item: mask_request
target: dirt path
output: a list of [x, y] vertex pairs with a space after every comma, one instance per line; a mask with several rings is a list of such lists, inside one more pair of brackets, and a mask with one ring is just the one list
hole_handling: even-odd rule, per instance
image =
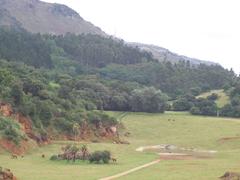
[[158, 163], [160, 162], [160, 159], [153, 161], [149, 163], [145, 164], [141, 166], [139, 166], [135, 168], [131, 169], [121, 173], [111, 176], [99, 179], [100, 180], [111, 180], [124, 176], [137, 171], [148, 167]]

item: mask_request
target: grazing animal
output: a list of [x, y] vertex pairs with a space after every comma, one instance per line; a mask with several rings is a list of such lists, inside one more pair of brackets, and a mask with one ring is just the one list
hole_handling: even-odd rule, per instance
[[111, 158], [111, 159], [115, 164], [117, 161], [117, 159], [115, 158]]
[[14, 159], [18, 159], [18, 156], [15, 154], [11, 154], [11, 158]]
[[45, 158], [45, 154], [41, 154], [43, 155], [40, 157]]

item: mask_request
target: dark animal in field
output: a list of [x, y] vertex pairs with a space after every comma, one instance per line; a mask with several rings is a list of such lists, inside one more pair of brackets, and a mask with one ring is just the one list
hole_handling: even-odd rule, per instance
[[44, 158], [45, 158], [45, 154], [42, 154], [41, 157]]
[[111, 159], [115, 164], [117, 161], [117, 159], [115, 158], [111, 158]]
[[11, 158], [14, 159], [18, 159], [18, 156], [15, 154], [11, 154]]

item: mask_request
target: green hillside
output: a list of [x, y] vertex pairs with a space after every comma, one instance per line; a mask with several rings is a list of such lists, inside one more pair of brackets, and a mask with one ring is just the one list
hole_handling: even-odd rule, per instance
[[[85, 35], [81, 35], [67, 34], [64, 36], [33, 34], [23, 30], [17, 30], [6, 28], [1, 28], [0, 31], [0, 83], [0, 102], [11, 105], [15, 115], [19, 113], [30, 119], [36, 137], [42, 139], [48, 139], [51, 135], [55, 139], [59, 138], [58, 133], [62, 134], [70, 139], [73, 135], [73, 125], [77, 123], [80, 127], [82, 134], [78, 138], [92, 138], [101, 134], [99, 127], [109, 128], [112, 126], [120, 126], [115, 118], [108, 116], [102, 112], [103, 110], [114, 111], [126, 111], [158, 113], [171, 109], [167, 103], [168, 100], [174, 100], [178, 98], [189, 94], [200, 93], [204, 91], [223, 87], [230, 84], [236, 76], [233, 72], [226, 69], [218, 65], [209, 66], [202, 64], [193, 67], [187, 62], [183, 61], [177, 64], [172, 64], [168, 62], [157, 62], [150, 53], [141, 51], [136, 47], [130, 47], [123, 42], [116, 40], [110, 37], [104, 37], [89, 34]], [[216, 109], [214, 103], [210, 102], [196, 102], [195, 114], [208, 115], [216, 115]], [[94, 128], [95, 130], [84, 137], [89, 129], [91, 132]], [[86, 127], [86, 123], [91, 126]]]
[[230, 103], [230, 99], [229, 97], [223, 89], [219, 89], [221, 90], [212, 90], [208, 92], [200, 94], [200, 95], [196, 97], [198, 98], [206, 98], [211, 95], [213, 94], [217, 94], [218, 96], [217, 100], [215, 101], [218, 107], [221, 108], [225, 106], [225, 105]]

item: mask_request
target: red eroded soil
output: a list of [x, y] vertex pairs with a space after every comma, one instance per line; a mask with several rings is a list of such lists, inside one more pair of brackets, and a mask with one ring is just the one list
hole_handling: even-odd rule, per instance
[[0, 104], [0, 112], [3, 116], [8, 117], [12, 115], [13, 113], [13, 111], [10, 105], [9, 104], [1, 103]]
[[[38, 134], [34, 133], [33, 128], [32, 122], [30, 118], [23, 115], [19, 113], [14, 113], [14, 112], [10, 104], [0, 102], [0, 114], [1, 114], [6, 117], [9, 117], [15, 120], [21, 125], [21, 129], [28, 137], [28, 138], [33, 140], [39, 145], [43, 145], [48, 144], [50, 143], [50, 139], [69, 140], [75, 140], [75, 137], [73, 135], [69, 135], [56, 133], [51, 133], [51, 129], [48, 133], [52, 136], [42, 136]], [[90, 140], [97, 137], [98, 138], [102, 140], [110, 140], [119, 141], [119, 139], [117, 131], [117, 127], [114, 126], [110, 127], [103, 127], [101, 123], [98, 128], [97, 126], [96, 128], [96, 132], [85, 122], [81, 128], [81, 133], [77, 140]], [[31, 147], [26, 139], [26, 141], [22, 141], [19, 146], [17, 146], [13, 143], [5, 139], [1, 139], [3, 140], [0, 140], [0, 146], [1, 146], [8, 151], [17, 154], [22, 154], [31, 148]]]
[[[27, 117], [26, 117], [19, 113], [15, 114], [14, 113], [12, 108], [11, 105], [4, 103], [0, 103], [0, 112], [3, 116], [8, 117], [10, 117], [18, 122], [21, 126], [21, 130], [31, 139], [40, 144], [44, 144], [46, 140], [47, 143], [49, 139], [45, 138], [39, 137], [34, 134], [32, 127], [31, 119]], [[36, 145], [36, 143], [30, 142], [26, 140], [21, 141], [19, 145], [16, 145], [12, 142], [6, 139], [1, 139], [0, 142], [0, 146], [4, 149], [15, 154], [23, 154], [29, 150], [34, 145]]]
[[14, 144], [13, 142], [6, 139], [1, 139], [0, 142], [0, 146], [2, 147], [9, 152], [13, 153], [14, 154], [21, 155], [25, 153], [30, 149], [32, 148], [33, 144], [30, 143], [26, 141], [22, 141], [19, 145]]

